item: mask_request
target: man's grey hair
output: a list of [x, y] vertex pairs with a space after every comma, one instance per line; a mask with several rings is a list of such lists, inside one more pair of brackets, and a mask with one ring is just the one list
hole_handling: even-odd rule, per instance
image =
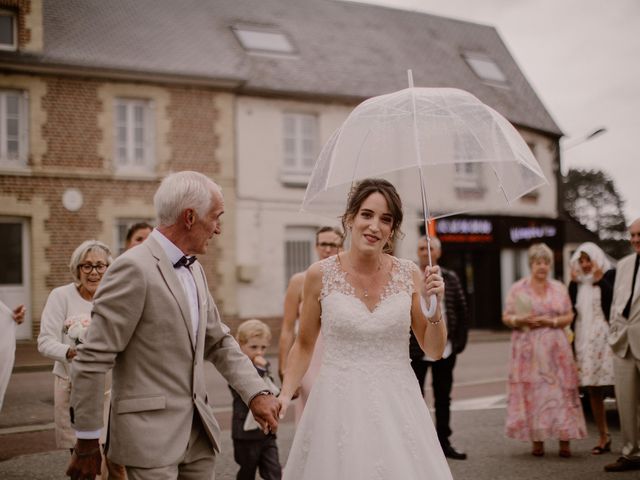
[[[441, 251], [442, 247], [441, 242], [438, 237], [433, 236], [431, 237], [430, 238], [430, 243], [433, 247], [434, 248]], [[427, 237], [426, 235], [422, 235], [419, 240], [423, 240], [427, 241]]]
[[158, 224], [166, 226], [175, 225], [183, 211], [190, 208], [195, 210], [199, 217], [204, 217], [213, 205], [212, 192], [221, 192], [220, 187], [208, 177], [198, 172], [192, 171], [181, 171], [169, 175], [163, 179], [154, 196], [154, 205], [158, 219]]
[[91, 240], [87, 240], [80, 244], [74, 251], [71, 256], [69, 267], [71, 273], [77, 286], [80, 284], [79, 266], [84, 260], [86, 256], [89, 252], [94, 251], [104, 254], [106, 258], [106, 264], [109, 265], [113, 262], [113, 260], [110, 248], [102, 242], [93, 239]]

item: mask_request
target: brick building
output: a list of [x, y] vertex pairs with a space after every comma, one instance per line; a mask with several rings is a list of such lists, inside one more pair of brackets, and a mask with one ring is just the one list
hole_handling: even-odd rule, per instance
[[[335, 0], [7, 0], [0, 1], [0, 299], [9, 304], [26, 303], [29, 320], [17, 330], [20, 338], [33, 338], [38, 332], [40, 315], [50, 289], [72, 280], [66, 267], [73, 249], [84, 240], [97, 237], [119, 252], [127, 226], [137, 220], [153, 220], [152, 194], [166, 172], [192, 168], [213, 177], [223, 188], [226, 204], [222, 235], [202, 261], [223, 316], [233, 326], [239, 319], [256, 316], [270, 321], [277, 335], [287, 277], [312, 261], [313, 230], [327, 220], [297, 213], [318, 150], [356, 104], [368, 97], [406, 88], [406, 69], [412, 67], [417, 86], [457, 87], [472, 93], [511, 120], [529, 144], [551, 183], [507, 210], [485, 198], [474, 196], [496, 232], [531, 224], [542, 225], [561, 249], [562, 232], [545, 226], [557, 216], [556, 177], [559, 167], [558, 143], [561, 132], [536, 95], [493, 27], [412, 12]], [[491, 243], [446, 246], [457, 269], [462, 272], [501, 271], [503, 278], [491, 283], [491, 311], [500, 310], [500, 286], [514, 276], [527, 243], [500, 242], [496, 234]], [[483, 173], [480, 168], [460, 172], [451, 195], [480, 190]], [[419, 228], [412, 224], [398, 252], [412, 258]]]

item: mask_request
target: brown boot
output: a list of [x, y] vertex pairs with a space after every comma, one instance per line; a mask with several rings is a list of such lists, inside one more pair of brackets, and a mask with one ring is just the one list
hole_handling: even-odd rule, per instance
[[559, 443], [559, 456], [564, 458], [568, 458], [572, 456], [570, 448], [570, 444], [569, 441], [562, 441], [562, 439]]

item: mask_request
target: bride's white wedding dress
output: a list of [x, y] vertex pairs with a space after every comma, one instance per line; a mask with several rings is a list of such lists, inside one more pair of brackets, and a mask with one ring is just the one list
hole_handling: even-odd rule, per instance
[[416, 268], [412, 262], [394, 258], [390, 280], [377, 306], [372, 312], [356, 295], [337, 259], [333, 256], [321, 262], [323, 274], [321, 300], [322, 311], [321, 328], [324, 344], [322, 364], [296, 432], [284, 473], [284, 480], [399, 480], [452, 479], [451, 475], [409, 359], [410, 306], [413, 289], [412, 271]]

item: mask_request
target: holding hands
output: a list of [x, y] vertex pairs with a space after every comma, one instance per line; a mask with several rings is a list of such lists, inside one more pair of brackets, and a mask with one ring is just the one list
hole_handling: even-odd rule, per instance
[[260, 426], [262, 430], [265, 434], [277, 432], [278, 426], [279, 414], [281, 410], [281, 402], [274, 395], [269, 392], [268, 394], [261, 392], [252, 399], [249, 405], [249, 407], [256, 421]]

